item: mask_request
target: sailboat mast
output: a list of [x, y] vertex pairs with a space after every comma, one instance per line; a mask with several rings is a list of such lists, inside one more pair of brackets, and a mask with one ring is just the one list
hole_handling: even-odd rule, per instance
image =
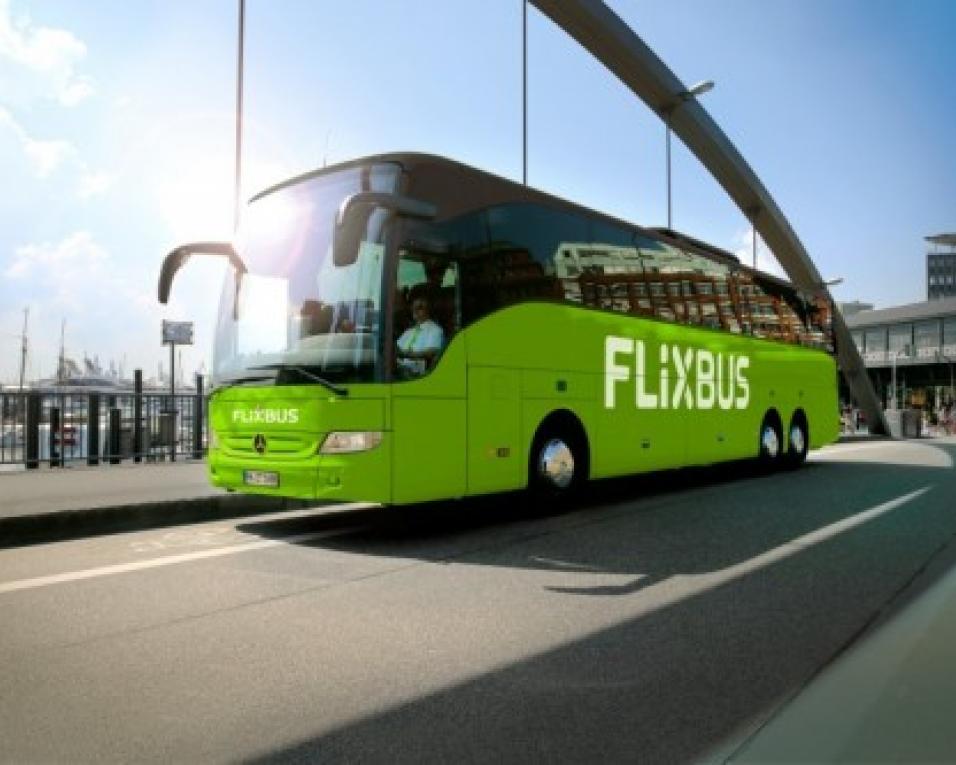
[[27, 331], [28, 325], [29, 307], [24, 308], [24, 321], [21, 339], [21, 354], [19, 376], [19, 392], [22, 393], [24, 384], [24, 380], [28, 348], [28, 344]]
[[57, 378], [57, 383], [63, 383], [65, 379], [66, 375], [65, 350], [65, 317], [61, 323], [61, 335], [60, 352], [58, 361]]

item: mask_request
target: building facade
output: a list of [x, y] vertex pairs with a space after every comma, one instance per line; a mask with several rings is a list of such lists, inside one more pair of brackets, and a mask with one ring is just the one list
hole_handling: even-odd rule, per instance
[[931, 245], [932, 249], [927, 254], [927, 298], [931, 300], [950, 297], [956, 297], [956, 233], [952, 233], [926, 237], [926, 241]]
[[884, 407], [919, 408], [935, 411], [956, 401], [954, 373], [956, 365], [956, 297], [945, 297], [925, 302], [876, 310], [861, 311], [844, 317]]
[[862, 311], [869, 311], [875, 308], [874, 304], [857, 301], [848, 302], [838, 303], [838, 307], [840, 311], [845, 318], [856, 314]]

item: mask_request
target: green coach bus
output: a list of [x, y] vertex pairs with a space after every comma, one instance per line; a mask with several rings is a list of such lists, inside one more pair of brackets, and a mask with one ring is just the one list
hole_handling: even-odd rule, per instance
[[529, 488], [552, 496], [573, 492], [589, 479], [749, 458], [774, 466], [798, 466], [811, 448], [832, 442], [838, 435], [837, 370], [832, 356], [831, 307], [820, 295], [802, 294], [786, 282], [744, 266], [731, 254], [670, 230], [641, 228], [436, 155], [401, 153], [364, 158], [300, 176], [266, 190], [249, 201], [235, 243], [185, 244], [167, 255], [160, 277], [160, 302], [166, 302], [174, 275], [191, 255], [213, 253], [232, 262], [222, 287], [214, 353], [208, 467], [213, 484], [242, 492], [400, 504]]

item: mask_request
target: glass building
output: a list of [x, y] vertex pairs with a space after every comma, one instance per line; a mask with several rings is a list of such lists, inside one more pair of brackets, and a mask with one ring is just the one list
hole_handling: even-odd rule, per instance
[[897, 406], [935, 410], [956, 400], [956, 297], [943, 297], [925, 302], [882, 309], [861, 311], [844, 317], [864, 361], [875, 388], [886, 408], [893, 402], [893, 381], [895, 369]]
[[931, 300], [949, 297], [956, 297], [956, 233], [952, 233], [926, 237], [926, 241], [931, 245], [932, 249], [927, 254], [927, 298]]

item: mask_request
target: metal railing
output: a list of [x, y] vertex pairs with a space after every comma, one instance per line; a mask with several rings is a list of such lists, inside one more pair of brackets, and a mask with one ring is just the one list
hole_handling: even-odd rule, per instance
[[45, 465], [60, 467], [81, 462], [90, 465], [184, 459], [203, 459], [207, 445], [206, 399], [200, 387], [196, 393], [172, 396], [159, 393], [115, 392], [82, 392], [32, 391], [0, 393], [0, 464], [21, 464], [30, 469]]

